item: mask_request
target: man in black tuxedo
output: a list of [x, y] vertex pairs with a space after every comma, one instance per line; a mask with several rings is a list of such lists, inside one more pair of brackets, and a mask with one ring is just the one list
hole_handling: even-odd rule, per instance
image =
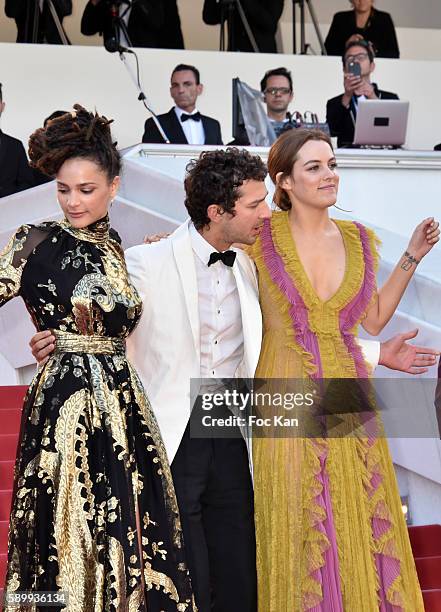
[[[173, 71], [171, 77], [170, 93], [176, 105], [167, 113], [158, 115], [158, 119], [171, 144], [184, 144], [201, 145], [206, 144], [223, 145], [219, 121], [201, 114], [196, 108], [196, 100], [203, 90], [203, 86], [200, 81], [199, 71], [194, 66], [179, 64]], [[164, 143], [163, 139], [152, 118], [145, 121], [145, 129], [142, 141], [146, 143]]]
[[[5, 10], [6, 16], [15, 19], [17, 26], [17, 42], [32, 42], [33, 28], [36, 2], [38, 5], [38, 0], [5, 0]], [[49, 8], [46, 1], [39, 7], [40, 13], [39, 18], [37, 40], [36, 42], [40, 43], [61, 44], [62, 42]], [[53, 0], [53, 4], [61, 23], [64, 17], [72, 14], [72, 0]]]
[[[332, 136], [337, 136], [337, 143], [338, 147], [352, 146], [359, 99], [398, 99], [398, 95], [394, 93], [380, 90], [376, 84], [371, 82], [370, 78], [375, 68], [374, 55], [370, 45], [367, 41], [361, 40], [348, 43], [344, 54], [342, 58], [344, 75], [344, 93], [327, 101], [327, 114], [326, 121], [329, 126]], [[361, 72], [360, 76], [356, 76], [349, 71], [349, 64], [359, 64]]]
[[[0, 129], [0, 198], [4, 197], [33, 186], [34, 183], [32, 170], [29, 166], [25, 151], [22, 142], [10, 136], [5, 134]], [[0, 83], [0, 117], [3, 112], [5, 107], [2, 95], [2, 87]]]
[[124, 24], [125, 32], [115, 32], [116, 27], [112, 15], [112, 2], [108, 0], [89, 0], [85, 8], [81, 22], [81, 34], [88, 36], [100, 33], [105, 40], [117, 37], [123, 46], [184, 49], [184, 45], [179, 16], [176, 0], [134, 0], [131, 5], [124, 1], [114, 3]]
[[[277, 49], [275, 37], [279, 20], [283, 12], [284, 0], [241, 0], [242, 7], [256, 42], [259, 51], [269, 53], [277, 53]], [[253, 51], [252, 45], [236, 6], [232, 18], [233, 38], [233, 48], [227, 49], [230, 51]], [[222, 10], [228, 11], [227, 8], [222, 9], [222, 4], [220, 0], [205, 0], [203, 8], [203, 21], [209, 25], [221, 24], [222, 14]]]

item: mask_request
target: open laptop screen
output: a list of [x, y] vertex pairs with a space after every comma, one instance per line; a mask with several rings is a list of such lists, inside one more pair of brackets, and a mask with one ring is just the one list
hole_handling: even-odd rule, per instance
[[409, 103], [399, 100], [361, 100], [358, 104], [354, 138], [354, 144], [363, 145], [390, 145], [399, 146], [404, 144], [406, 137]]

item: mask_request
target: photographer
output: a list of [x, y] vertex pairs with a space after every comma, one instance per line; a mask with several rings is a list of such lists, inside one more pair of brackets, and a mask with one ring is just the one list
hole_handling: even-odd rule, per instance
[[[89, 0], [85, 8], [81, 22], [81, 34], [88, 36], [94, 35], [98, 33], [103, 36], [104, 40], [117, 37], [123, 45], [138, 47], [170, 48], [183, 49], [184, 45], [179, 16], [176, 0], [139, 0], [133, 3], [126, 0], [113, 1], [109, 0]], [[115, 24], [114, 12], [118, 13], [128, 34], [123, 30], [116, 34], [115, 27], [121, 27]]]
[[[364, 40], [349, 42], [342, 58], [344, 75], [344, 93], [327, 101], [327, 116], [326, 120], [330, 128], [332, 136], [337, 136], [337, 147], [351, 146], [354, 138], [355, 124], [359, 100], [367, 99], [398, 99], [397, 94], [379, 89], [376, 83], [371, 83], [371, 76], [375, 68], [374, 55], [370, 43]], [[357, 74], [351, 71], [357, 67]]]
[[[277, 49], [275, 37], [279, 20], [283, 11], [284, 0], [241, 0], [242, 7], [256, 41], [259, 51], [269, 53], [277, 53]], [[229, 48], [228, 51], [253, 51], [252, 46], [239, 14], [237, 6], [237, 2], [233, 2], [234, 9], [232, 26], [233, 32], [234, 48]], [[203, 8], [203, 21], [209, 25], [221, 24], [223, 11], [228, 12], [228, 6], [233, 0], [205, 0]]]
[[[35, 11], [39, 11], [38, 22], [37, 40], [35, 42], [41, 43], [58, 44], [63, 44], [47, 2], [39, 3], [36, 8], [36, 0], [5, 0], [5, 16], [15, 19], [17, 27], [17, 42], [22, 42], [29, 43], [34, 41], [32, 39], [34, 27]], [[65, 16], [71, 15], [72, 11], [72, 0], [52, 0], [56, 12], [61, 23]]]
[[[268, 119], [272, 126], [277, 137], [284, 131], [291, 128], [298, 127], [288, 108], [294, 98], [292, 77], [291, 72], [284, 67], [272, 69], [266, 72], [260, 82], [260, 88], [266, 108], [266, 112]], [[237, 134], [235, 139], [231, 144], [238, 146], [249, 146], [250, 142], [244, 125]]]

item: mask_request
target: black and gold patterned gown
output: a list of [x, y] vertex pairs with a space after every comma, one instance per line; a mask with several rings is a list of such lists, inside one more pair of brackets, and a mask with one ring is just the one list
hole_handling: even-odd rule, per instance
[[[20, 227], [0, 256], [0, 306], [14, 296], [22, 296], [38, 330], [52, 329], [56, 337], [56, 351], [34, 378], [25, 400], [17, 455], [10, 527], [6, 587], [8, 593], [57, 591], [68, 594], [67, 610], [71, 612], [126, 611], [138, 612], [189, 611], [194, 609], [190, 581], [186, 565], [178, 509], [169, 466], [156, 421], [137, 375], [125, 356], [124, 339], [136, 325], [142, 306], [139, 297], [130, 282], [116, 232], [109, 230], [108, 217], [84, 229], [75, 229], [67, 221]], [[28, 610], [45, 610], [46, 606], [33, 604]]]

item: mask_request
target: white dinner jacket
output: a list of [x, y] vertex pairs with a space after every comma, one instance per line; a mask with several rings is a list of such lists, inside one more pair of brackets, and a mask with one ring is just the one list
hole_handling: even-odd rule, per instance
[[[158, 422], [170, 464], [176, 453], [190, 416], [190, 379], [200, 379], [200, 333], [197, 278], [188, 220], [178, 228], [169, 238], [150, 245], [140, 245], [128, 249], [125, 254], [128, 272], [143, 301], [143, 310], [139, 323], [127, 341], [128, 357], [140, 376]], [[257, 278], [254, 264], [244, 252], [238, 250], [235, 262], [232, 269], [236, 280], [241, 310], [244, 341], [244, 357], [235, 375], [253, 379], [259, 358], [262, 334], [262, 320], [258, 294]]]

